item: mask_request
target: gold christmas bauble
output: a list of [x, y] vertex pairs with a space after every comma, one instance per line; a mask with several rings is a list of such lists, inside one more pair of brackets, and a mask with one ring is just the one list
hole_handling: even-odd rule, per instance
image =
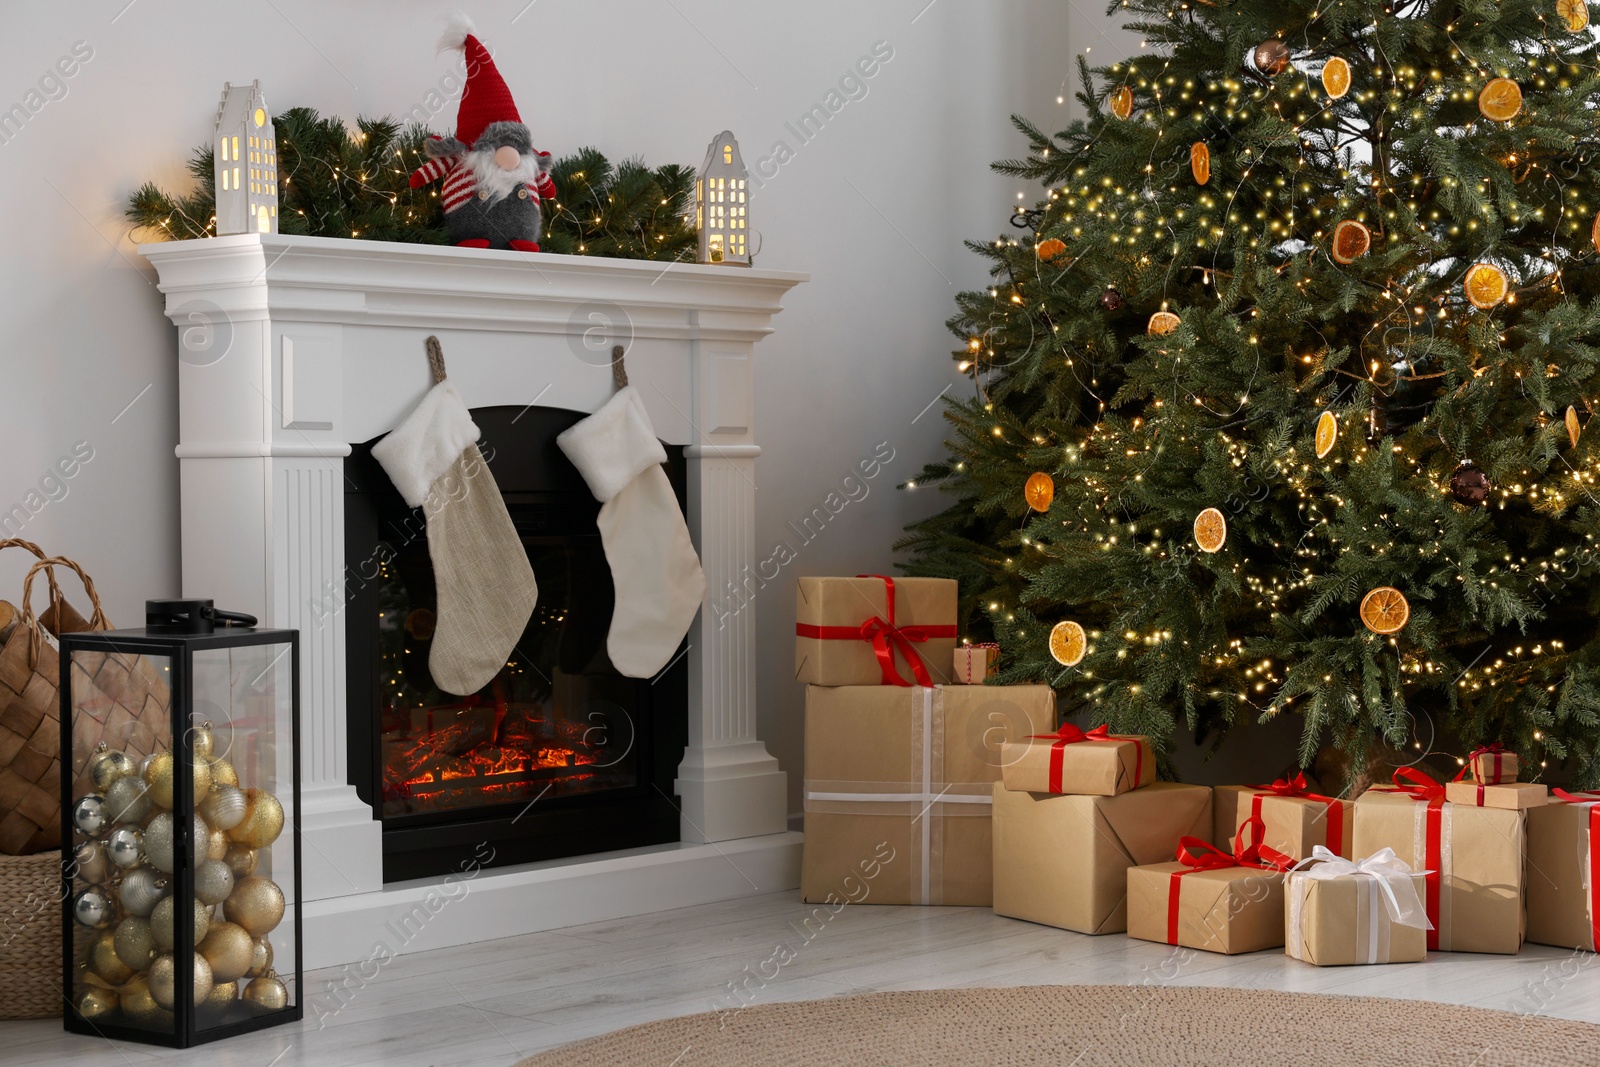
[[206, 860], [197, 866], [194, 875], [194, 892], [197, 899], [208, 905], [220, 904], [231, 894], [234, 884], [234, 876], [224, 860]]
[[288, 1004], [288, 991], [286, 985], [273, 972], [254, 979], [244, 988], [243, 999], [254, 1007], [261, 1011], [282, 1011]]
[[86, 956], [86, 960], [91, 970], [103, 980], [114, 985], [119, 985], [131, 978], [135, 972], [133, 968], [129, 966], [117, 955], [115, 941], [115, 931], [105, 930], [96, 935], [89, 945]]
[[152, 807], [147, 785], [141, 776], [133, 775], [113, 781], [105, 795], [105, 807], [109, 818], [115, 823], [133, 824], [142, 822], [150, 812]]
[[282, 920], [286, 905], [283, 891], [267, 877], [251, 876], [238, 881], [224, 905], [225, 919], [241, 926], [254, 937], [262, 937], [271, 932]]
[[134, 972], [141, 972], [147, 969], [158, 953], [150, 921], [140, 917], [130, 917], [121, 921], [116, 928], [114, 936], [114, 950], [118, 959]]
[[246, 789], [244, 793], [246, 805], [244, 820], [228, 832], [228, 837], [242, 845], [248, 845], [252, 848], [265, 848], [274, 842], [283, 831], [283, 805], [278, 803], [278, 798], [263, 789]]
[[230, 843], [223, 858], [233, 874], [236, 882], [254, 873], [258, 860], [257, 852], [253, 849], [242, 845]]
[[253, 978], [262, 976], [271, 970], [274, 954], [270, 940], [263, 938], [253, 942], [250, 967], [245, 976]]
[[211, 721], [206, 721], [191, 728], [190, 735], [191, 748], [195, 756], [209, 763], [214, 757], [214, 736], [213, 727]]
[[217, 830], [226, 831], [234, 829], [245, 819], [248, 812], [249, 804], [246, 794], [235, 786], [214, 785], [211, 793], [200, 806], [200, 812], [210, 826]]
[[146, 1028], [159, 1029], [170, 1027], [173, 1023], [173, 1016], [157, 1004], [151, 994], [145, 976], [137, 976], [121, 987], [119, 996], [121, 1012], [124, 1018], [132, 1024]]
[[[175, 1008], [178, 999], [176, 961], [172, 955], [164, 955], [157, 958], [151, 966], [147, 980], [149, 992], [159, 1007], [169, 1010]], [[203, 1003], [212, 990], [213, 980], [211, 968], [203, 956], [195, 952], [193, 966], [192, 1003], [197, 1006]]]
[[96, 840], [79, 844], [74, 850], [73, 871], [77, 878], [91, 884], [99, 884], [104, 882], [110, 872], [107, 856], [102, 844]]
[[[144, 832], [143, 842], [146, 859], [151, 866], [162, 872], [171, 873], [176, 870], [175, 842], [174, 837], [181, 819], [176, 813], [163, 811], [154, 816]], [[192, 854], [195, 861], [208, 854], [210, 831], [199, 816], [191, 816], [189, 820]]]
[[225, 759], [218, 758], [211, 761], [211, 770], [213, 784], [229, 785], [237, 788], [239, 784], [237, 772], [231, 763]]
[[[169, 896], [160, 901], [151, 913], [150, 928], [156, 947], [160, 952], [169, 953], [175, 949], [175, 936], [174, 921], [178, 907], [174, 897]], [[211, 920], [211, 909], [199, 901], [192, 901], [193, 942], [198, 945], [207, 934]]]
[[[149, 798], [161, 808], [170, 809], [174, 806], [176, 761], [172, 751], [158, 753], [147, 765], [144, 772], [144, 779], [149, 791]], [[213, 782], [210, 761], [196, 755], [193, 761], [193, 799], [196, 804], [202, 802], [210, 792]]]
[[135, 760], [122, 751], [107, 750], [98, 752], [90, 759], [89, 774], [97, 792], [104, 794], [117, 781], [128, 776], [137, 774], [138, 766]]
[[208, 836], [208, 845], [205, 858], [211, 860], [224, 860], [227, 856], [230, 848], [234, 847], [228, 838], [226, 832], [222, 830], [213, 829]]
[[219, 982], [215, 980], [215, 973], [212, 989], [201, 1008], [208, 1010], [224, 1010], [239, 998], [239, 985], [238, 981]]
[[205, 938], [198, 946], [197, 950], [206, 960], [210, 966], [214, 981], [229, 982], [246, 976], [252, 968], [255, 944], [249, 933], [237, 924], [225, 921], [213, 923]]
[[115, 1013], [119, 1006], [119, 998], [115, 992], [97, 988], [90, 988], [77, 1000], [76, 1009], [81, 1017], [91, 1022], [101, 1020]]

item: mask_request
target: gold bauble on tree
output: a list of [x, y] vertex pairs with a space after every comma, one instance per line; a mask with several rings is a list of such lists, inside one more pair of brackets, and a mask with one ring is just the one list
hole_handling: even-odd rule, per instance
[[254, 937], [262, 937], [271, 932], [282, 921], [286, 904], [282, 890], [267, 877], [249, 876], [237, 882], [232, 893], [224, 904], [224, 915], [227, 920], [242, 927]]
[[287, 1007], [289, 1001], [287, 987], [275, 973], [270, 973], [254, 979], [244, 988], [243, 999], [257, 1009], [263, 1011], [279, 1011]]
[[[155, 960], [150, 969], [147, 980], [150, 995], [161, 1008], [171, 1010], [175, 1008], [178, 996], [176, 961], [172, 955], [162, 955]], [[210, 993], [213, 985], [213, 978], [209, 963], [198, 953], [194, 953], [193, 969], [192, 1003], [197, 1006], [202, 1003]]]
[[230, 982], [246, 976], [252, 969], [256, 943], [245, 929], [232, 922], [214, 922], [205, 939], [196, 947], [199, 954], [204, 956], [211, 969], [213, 980], [219, 982]]
[[284, 824], [284, 812], [280, 803], [272, 794], [262, 789], [248, 789], [244, 791], [246, 799], [246, 813], [242, 821], [228, 832], [230, 840], [257, 849], [267, 847], [281, 834]]

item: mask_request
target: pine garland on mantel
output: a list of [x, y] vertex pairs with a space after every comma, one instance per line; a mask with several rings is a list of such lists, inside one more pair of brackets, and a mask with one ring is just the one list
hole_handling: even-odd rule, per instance
[[[443, 245], [447, 240], [436, 186], [411, 189], [408, 175], [428, 160], [422, 148], [431, 131], [389, 119], [358, 118], [354, 132], [337, 118], [323, 118], [312, 108], [296, 107], [275, 116], [281, 197], [279, 220], [281, 233]], [[693, 257], [695, 236], [685, 217], [692, 206], [693, 170], [674, 163], [652, 169], [636, 158], [614, 165], [595, 148], [585, 148], [555, 161], [552, 172], [559, 194], [553, 203], [544, 204], [544, 252], [669, 261]], [[176, 196], [148, 181], [130, 196], [125, 216], [149, 238], [177, 240], [215, 236], [215, 185], [212, 147], [197, 148], [187, 168], [198, 184], [191, 193]]]

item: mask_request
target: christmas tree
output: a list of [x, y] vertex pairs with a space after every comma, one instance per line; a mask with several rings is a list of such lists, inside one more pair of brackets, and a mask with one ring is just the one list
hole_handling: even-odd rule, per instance
[[1384, 756], [1502, 741], [1538, 769], [1561, 764], [1579, 784], [1600, 782], [1600, 641], [1596, 638], [1599, 433], [1582, 431], [1600, 394], [1600, 67], [1583, 0], [1193, 0], [1125, 0], [1147, 52], [1104, 69], [1079, 64], [1086, 117], [1051, 137], [1018, 117], [1029, 154], [994, 166], [1046, 190], [1000, 239], [971, 246], [993, 266], [989, 289], [961, 294], [951, 324], [974, 395], [949, 403], [949, 458], [919, 475], [956, 499], [902, 540], [909, 574], [959, 578], [970, 634], [1000, 640], [1008, 680], [1046, 680], [1063, 694], [1065, 709], [1169, 742], [1178, 725], [1216, 738], [1243, 717], [1302, 716], [1301, 761], [1340, 755], [1353, 780]]

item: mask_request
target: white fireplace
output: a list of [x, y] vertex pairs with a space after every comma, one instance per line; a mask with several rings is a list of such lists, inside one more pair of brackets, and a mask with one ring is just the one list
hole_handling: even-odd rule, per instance
[[[423, 344], [430, 333], [441, 339], [451, 378], [470, 406], [535, 405], [591, 413], [612, 394], [611, 350], [624, 346], [627, 371], [665, 442], [686, 447], [689, 525], [706, 573], [709, 601], [739, 583], [753, 562], [756, 441], [753, 422], [754, 345], [771, 330], [783, 294], [807, 276], [769, 270], [537, 255], [379, 242], [255, 234], [140, 246], [155, 268], [179, 339], [182, 593], [259, 616], [263, 625], [301, 630], [303, 893], [308, 967], [365, 959], [383, 930], [438, 896], [427, 882], [383, 885], [380, 825], [348, 780], [344, 603], [345, 575], [343, 462], [353, 446], [389, 431], [432, 385]], [[681, 811], [681, 844], [483, 871], [470, 882], [470, 903], [429, 911], [426, 927], [396, 950], [422, 949], [797, 886], [800, 836], [786, 830], [786, 775], [756, 736], [754, 617], [751, 607], [716, 619], [704, 611], [688, 637], [689, 732], [675, 787]]]

